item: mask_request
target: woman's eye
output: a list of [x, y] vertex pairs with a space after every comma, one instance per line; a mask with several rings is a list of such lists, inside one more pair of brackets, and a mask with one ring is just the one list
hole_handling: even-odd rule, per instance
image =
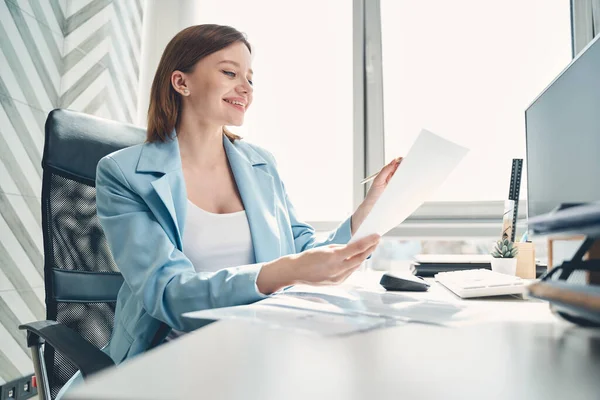
[[[235, 77], [236, 75], [236, 73], [231, 71], [222, 71], [223, 73], [232, 77]], [[253, 81], [252, 80], [249, 80], [247, 81], [251, 84], [249, 85], [253, 85]]]

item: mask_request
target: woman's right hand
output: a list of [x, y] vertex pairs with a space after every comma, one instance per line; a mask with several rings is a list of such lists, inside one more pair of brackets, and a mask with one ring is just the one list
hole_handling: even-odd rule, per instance
[[364, 261], [376, 248], [380, 240], [380, 235], [371, 235], [348, 245], [331, 245], [314, 248], [295, 255], [289, 256], [292, 262], [291, 273], [295, 284], [324, 285], [338, 284], [346, 280], [348, 276], [358, 269]]
[[282, 257], [263, 266], [256, 281], [259, 292], [267, 294], [274, 292], [284, 287], [296, 284], [325, 285], [338, 284], [342, 282], [359, 267], [362, 263], [376, 248], [380, 240], [380, 235], [374, 234], [347, 245], [331, 245], [314, 248], [300, 253]]

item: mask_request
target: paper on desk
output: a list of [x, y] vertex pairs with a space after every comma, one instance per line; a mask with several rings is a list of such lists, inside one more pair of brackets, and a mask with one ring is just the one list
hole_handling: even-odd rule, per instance
[[362, 223], [350, 241], [350, 243], [375, 233], [382, 236], [390, 230], [401, 223], [437, 190], [468, 152], [467, 148], [460, 146], [433, 133], [423, 129], [419, 135], [380, 197], [367, 217]]
[[[444, 325], [462, 319], [461, 313], [466, 309], [464, 305], [437, 300], [410, 293], [387, 292], [382, 289], [378, 291], [369, 290], [358, 287], [328, 287], [318, 288], [300, 285], [278, 295], [280, 300], [286, 297], [312, 301], [321, 308], [351, 315], [378, 317], [396, 321]], [[317, 305], [312, 305], [311, 308], [316, 310]], [[309, 308], [305, 302], [301, 306]]]
[[443, 301], [433, 300], [416, 295], [386, 292], [382, 289], [377, 291], [347, 285], [318, 287], [299, 285], [253, 304], [196, 311], [183, 314], [185, 318], [200, 320], [243, 319], [277, 328], [328, 336], [345, 335], [404, 324], [409, 322], [443, 325], [460, 320], [460, 313], [464, 310], [464, 306]]
[[277, 295], [255, 303], [247, 305], [219, 308], [190, 312], [183, 314], [185, 318], [203, 320], [241, 319], [279, 329], [291, 330], [297, 332], [327, 336], [347, 335], [399, 324], [397, 322], [393, 323], [384, 318], [373, 315], [358, 315], [354, 313], [350, 314], [336, 305], [325, 302], [318, 303], [305, 299]]

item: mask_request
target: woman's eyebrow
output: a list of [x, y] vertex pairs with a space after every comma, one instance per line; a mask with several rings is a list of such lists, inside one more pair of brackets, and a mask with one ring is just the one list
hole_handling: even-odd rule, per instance
[[[230, 63], [234, 65], [239, 68], [240, 68], [240, 64], [234, 61], [230, 60], [224, 60], [222, 61], [221, 61], [217, 64], [226, 63]], [[253, 73], [252, 69], [249, 69], [249, 73], [253, 75]]]

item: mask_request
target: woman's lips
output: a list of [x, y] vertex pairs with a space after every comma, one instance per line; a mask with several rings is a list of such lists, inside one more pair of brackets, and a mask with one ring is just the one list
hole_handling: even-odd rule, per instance
[[242, 106], [235, 104], [230, 103], [224, 100], [223, 100], [224, 102], [233, 107], [243, 112], [245, 112], [245, 108]]

